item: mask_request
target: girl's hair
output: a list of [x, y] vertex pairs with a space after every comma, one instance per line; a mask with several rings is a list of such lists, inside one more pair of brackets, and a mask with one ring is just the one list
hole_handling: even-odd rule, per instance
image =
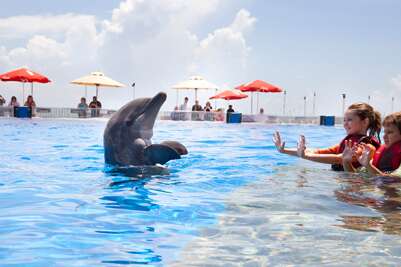
[[398, 129], [401, 134], [401, 112], [396, 112], [386, 116], [383, 121], [383, 126], [394, 125], [398, 128]]
[[369, 132], [368, 131], [368, 136], [371, 137], [376, 136], [380, 141], [381, 123], [381, 114], [373, 108], [373, 107], [366, 103], [354, 103], [348, 107], [348, 110], [355, 112], [356, 115], [362, 120], [368, 118], [369, 122], [368, 128]]

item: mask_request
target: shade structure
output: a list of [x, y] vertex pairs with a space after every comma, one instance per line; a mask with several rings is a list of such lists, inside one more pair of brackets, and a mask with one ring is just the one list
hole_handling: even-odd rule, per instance
[[201, 76], [192, 76], [187, 80], [179, 83], [171, 87], [174, 89], [181, 90], [195, 90], [195, 100], [197, 100], [197, 91], [200, 90], [208, 90], [213, 89], [217, 90], [218, 86], [212, 83], [207, 81]]
[[96, 86], [96, 98], [98, 95], [98, 89], [100, 86], [103, 87], [124, 87], [125, 85], [106, 76], [101, 72], [91, 72], [91, 74], [74, 80], [69, 83], [74, 84], [86, 86]]
[[[39, 83], [47, 83], [51, 82], [47, 77], [43, 75], [33, 71], [26, 68], [20, 68], [1, 74], [0, 75], [0, 80], [6, 82], [14, 81], [17, 82], [21, 82], [23, 85], [23, 90], [24, 88], [24, 84], [27, 83], [31, 83], [31, 94], [33, 94], [33, 84], [34, 82]], [[23, 98], [24, 100], [24, 96], [23, 94]], [[23, 92], [24, 94], [24, 89]]]
[[210, 99], [217, 99], [232, 100], [236, 100], [246, 98], [248, 97], [248, 95], [244, 94], [239, 91], [229, 90], [225, 90], [209, 98]]
[[[254, 80], [254, 81], [243, 84], [236, 87], [234, 88], [238, 89], [243, 92], [251, 92], [251, 113], [253, 113], [253, 92], [255, 92], [260, 93], [258, 92], [267, 93], [278, 93], [283, 91], [280, 87], [270, 84], [262, 80]], [[258, 105], [259, 100], [258, 102], [257, 100], [257, 109], [259, 104]]]
[[254, 81], [235, 87], [243, 92], [265, 92], [263, 93], [270, 92], [274, 93], [278, 92], [282, 92], [283, 90], [279, 87], [268, 83], [262, 80], [254, 80]]

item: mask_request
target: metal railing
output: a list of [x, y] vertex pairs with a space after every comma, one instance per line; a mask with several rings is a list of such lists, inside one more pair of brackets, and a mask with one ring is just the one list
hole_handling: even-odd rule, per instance
[[14, 109], [12, 107], [4, 106], [0, 106], [0, 117], [10, 117], [14, 116]]
[[226, 115], [226, 114], [227, 113], [218, 111], [219, 112], [213, 111], [208, 112], [206, 111], [167, 111], [163, 112], [160, 112], [159, 116], [158, 118], [162, 120], [188, 121], [225, 121]]
[[[242, 114], [242, 122], [253, 122], [275, 124], [281, 124], [279, 123], [288, 124], [320, 124], [320, 116], [278, 116], [263, 114]], [[221, 121], [225, 122], [226, 118], [226, 113], [222, 111], [213, 111], [209, 112], [201, 111], [167, 111], [159, 113], [159, 119], [163, 120], [194, 121]], [[335, 117], [335, 124], [342, 124], [342, 117]]]
[[[111, 116], [116, 110], [101, 109], [91, 108], [84, 109], [74, 108], [65, 108], [43, 107], [37, 107], [32, 110], [29, 109], [29, 115], [24, 117], [28, 117], [51, 118], [107, 118]], [[18, 108], [0, 106], [0, 117], [19, 117], [20, 115]]]
[[[38, 107], [33, 110], [32, 116], [42, 118], [109, 118], [116, 110], [100, 109], [94, 109], [90, 108], [86, 109], [70, 108], [58, 108]], [[158, 119], [162, 120], [185, 121], [203, 121], [226, 122], [226, 113], [222, 111], [212, 111], [208, 112], [204, 111], [165, 111], [158, 114]], [[242, 114], [242, 122], [253, 122], [277, 124], [281, 123], [298, 124], [319, 124], [320, 120], [320, 116], [310, 116], [306, 117], [300, 116], [276, 116], [261, 114]], [[18, 115], [16, 110], [12, 107], [4, 106], [0, 106], [0, 117], [13, 117]], [[335, 124], [342, 124], [343, 117], [335, 117]]]

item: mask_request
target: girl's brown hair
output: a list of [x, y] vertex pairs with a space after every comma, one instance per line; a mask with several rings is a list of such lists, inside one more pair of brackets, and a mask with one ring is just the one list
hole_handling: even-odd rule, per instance
[[396, 112], [386, 116], [383, 121], [383, 126], [394, 125], [398, 128], [398, 129], [401, 134], [401, 112]]
[[369, 132], [368, 131], [368, 136], [371, 137], [376, 136], [380, 141], [381, 123], [381, 114], [373, 108], [373, 107], [366, 103], [354, 103], [348, 107], [348, 110], [355, 112], [356, 115], [362, 120], [368, 118], [369, 122], [368, 128]]

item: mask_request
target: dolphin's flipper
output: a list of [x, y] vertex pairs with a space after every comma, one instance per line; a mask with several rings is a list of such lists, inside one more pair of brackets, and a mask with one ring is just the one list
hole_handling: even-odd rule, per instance
[[180, 155], [184, 155], [188, 154], [187, 148], [182, 144], [176, 141], [164, 141], [160, 144], [165, 145], [166, 145], [172, 148], [177, 151]]
[[144, 153], [145, 157], [148, 162], [148, 164], [164, 164], [170, 160], [175, 159], [179, 159], [181, 158], [179, 153], [173, 148], [167, 145], [161, 144], [153, 144], [151, 145], [146, 147], [144, 151]]

